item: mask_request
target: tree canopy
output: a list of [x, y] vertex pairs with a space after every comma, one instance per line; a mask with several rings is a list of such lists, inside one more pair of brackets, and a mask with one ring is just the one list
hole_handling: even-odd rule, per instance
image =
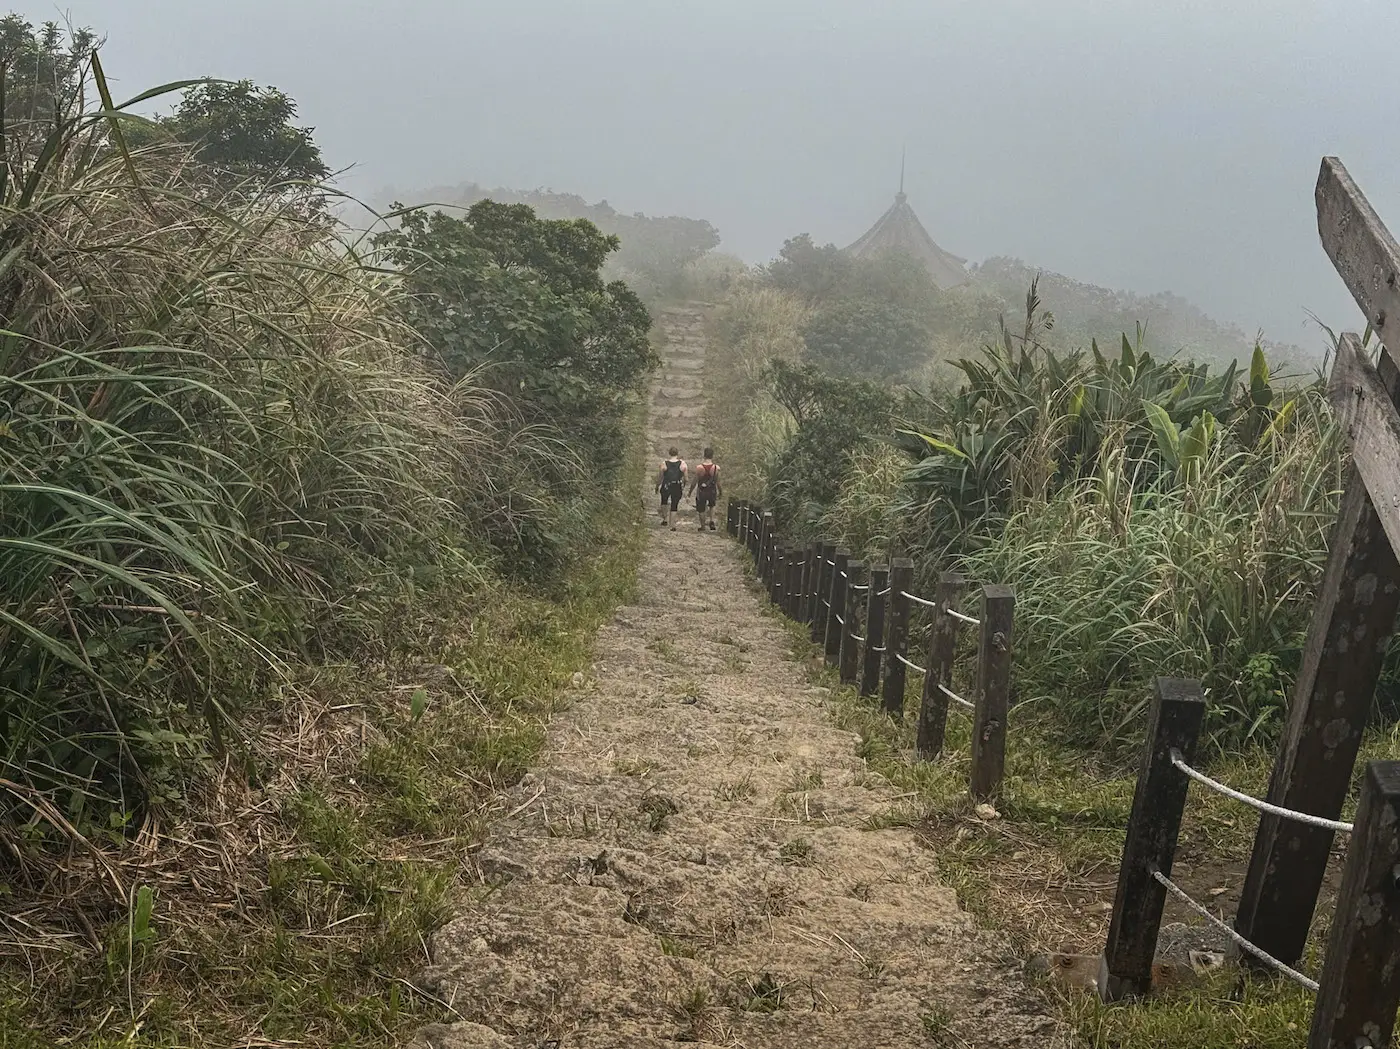
[[172, 115], [159, 118], [150, 127], [131, 136], [138, 145], [167, 138], [188, 144], [199, 162], [226, 188], [262, 192], [282, 186], [292, 196], [320, 203], [321, 195], [315, 186], [331, 174], [313, 137], [314, 129], [296, 125], [298, 106], [290, 96], [275, 87], [258, 87], [250, 79], [230, 83], [211, 79], [188, 89]]

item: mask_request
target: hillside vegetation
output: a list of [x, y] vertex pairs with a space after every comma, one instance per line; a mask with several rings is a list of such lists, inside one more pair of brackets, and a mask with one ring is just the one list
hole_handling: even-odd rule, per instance
[[[373, 242], [351, 237], [328, 217], [324, 164], [291, 99], [273, 89], [198, 80], [113, 101], [92, 36], [9, 18], [0, 23], [5, 92], [0, 203], [0, 558], [0, 931], [0, 1045], [381, 1044], [446, 1010], [408, 980], [462, 885], [462, 850], [480, 837], [485, 805], [523, 773], [542, 737], [541, 719], [586, 665], [591, 632], [630, 587], [638, 544], [630, 492], [639, 426], [637, 389], [654, 364], [647, 309], [626, 285], [601, 276], [619, 242], [585, 220], [543, 220], [526, 207], [482, 203], [459, 217], [409, 214]], [[182, 96], [168, 118], [134, 117], [138, 103], [174, 92]]]
[[[1199, 677], [1209, 702], [1201, 760], [1230, 785], [1261, 796], [1294, 681], [1348, 464], [1318, 376], [1277, 367], [1266, 344], [1220, 363], [1205, 331], [1204, 350], [1165, 354], [1132, 318], [1108, 338], [1066, 325], [1034, 274], [1025, 274], [1017, 311], [1001, 314], [978, 282], [946, 293], [930, 288], [907, 257], [858, 260], [798, 237], [775, 260], [738, 285], [712, 318], [710, 426], [732, 462], [731, 491], [770, 508], [785, 541], [834, 540], [869, 562], [912, 556], [918, 592], [928, 596], [941, 572], [957, 571], [972, 583], [968, 608], [975, 612], [979, 582], [1015, 587], [1015, 640], [1006, 775], [992, 823], [967, 800], [970, 729], [955, 717], [939, 760], [913, 763], [911, 718], [923, 681], [911, 672], [902, 724], [843, 689], [842, 712], [875, 769], [923, 802], [923, 829], [961, 903], [1026, 951], [1102, 951], [1153, 677]], [[1295, 1045], [1311, 1004], [1297, 989], [1234, 978], [1138, 1007], [1102, 1006], [1089, 996], [1069, 995], [1060, 1005], [1091, 1046], [1156, 1045], [1184, 1048]], [[1241, 882], [1256, 822], [1231, 801], [1192, 793], [1174, 877], [1227, 918]], [[1400, 754], [1393, 658], [1364, 747], [1363, 761]], [[1135, 303], [1109, 300], [1095, 316], [1116, 324]], [[914, 609], [911, 653], [926, 645], [927, 616]], [[1326, 937], [1329, 906], [1323, 899], [1307, 966]], [[905, 324], [922, 327], [927, 343], [901, 337]]]

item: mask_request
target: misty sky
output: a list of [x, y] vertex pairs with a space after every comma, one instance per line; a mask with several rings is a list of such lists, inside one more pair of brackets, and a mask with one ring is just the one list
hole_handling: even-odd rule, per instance
[[1305, 309], [1334, 327], [1358, 325], [1358, 314], [1317, 243], [1312, 190], [1321, 156], [1337, 153], [1393, 228], [1400, 229], [1400, 106], [1392, 80], [1400, 5], [1390, 0], [496, 0], [81, 0], [61, 6], [11, 1], [8, 7], [36, 20], [67, 15], [108, 35], [104, 66], [128, 93], [185, 76], [250, 77], [292, 93], [333, 167], [355, 165], [345, 185], [363, 196], [459, 181], [568, 190], [630, 210], [708, 217], [731, 250], [751, 261], [767, 259], [794, 233], [848, 244], [890, 204], [906, 142], [910, 201], [942, 246], [973, 261], [1004, 254], [1090, 282], [1144, 292], [1175, 290], [1220, 319], [1311, 347], [1322, 345]]

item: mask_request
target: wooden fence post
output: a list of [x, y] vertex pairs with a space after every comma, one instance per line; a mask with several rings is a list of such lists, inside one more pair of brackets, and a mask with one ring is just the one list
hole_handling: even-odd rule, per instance
[[[1342, 811], [1400, 604], [1400, 567], [1359, 471], [1353, 464], [1330, 542], [1329, 556], [1317, 598], [1266, 798], [1272, 804], [1336, 820]], [[1292, 966], [1302, 957], [1334, 839], [1333, 831], [1262, 813], [1235, 920], [1236, 931], [1268, 953]], [[1387, 353], [1381, 354], [1379, 372], [1390, 398], [1400, 404], [1400, 372]], [[1248, 952], [1237, 952], [1240, 963], [1260, 965]]]
[[870, 570], [868, 598], [865, 621], [866, 640], [860, 691], [862, 697], [873, 697], [879, 689], [882, 651], [885, 643], [885, 612], [887, 595], [882, 592], [887, 588], [890, 575], [888, 566], [876, 566]]
[[801, 552], [798, 548], [790, 546], [786, 548], [782, 576], [782, 601], [780, 607], [786, 617], [792, 618], [792, 606], [795, 589], [794, 579], [801, 559]]
[[983, 587], [978, 664], [978, 682], [973, 723], [972, 749], [971, 792], [978, 799], [991, 798], [999, 791], [1004, 771], [1006, 724], [1008, 716], [1014, 616], [1014, 589], [1008, 585], [992, 584]]
[[956, 605], [965, 587], [963, 576], [949, 572], [941, 574], [935, 592], [936, 607], [930, 632], [927, 672], [922, 693], [917, 733], [916, 750], [919, 759], [930, 760], [940, 755], [944, 742], [949, 700], [938, 686], [952, 688], [952, 674], [959, 624], [952, 616], [946, 614], [945, 610]]
[[836, 665], [840, 649], [841, 633], [843, 626], [840, 620], [844, 618], [844, 611], [847, 586], [847, 570], [851, 552], [845, 547], [836, 547], [833, 556], [834, 562], [828, 592], [828, 607], [824, 635], [824, 648], [826, 664], [830, 666]]
[[887, 648], [883, 689], [883, 707], [896, 720], [902, 719], [906, 678], [906, 668], [898, 657], [907, 655], [910, 602], [906, 594], [913, 583], [913, 561], [907, 558], [896, 558], [891, 561], [889, 588], [890, 620], [885, 644]]
[[864, 587], [867, 576], [865, 564], [862, 560], [854, 560], [847, 563], [847, 581], [843, 615], [845, 624], [841, 632], [838, 664], [841, 684], [854, 685], [857, 677], [860, 643], [854, 639], [858, 636], [859, 617], [858, 611], [863, 605]]
[[1146, 994], [1150, 989], [1153, 960], [1167, 891], [1153, 876], [1157, 870], [1169, 878], [1189, 781], [1172, 763], [1172, 751], [1177, 752], [1190, 763], [1206, 709], [1199, 681], [1158, 677], [1155, 682], [1147, 735], [1125, 838], [1109, 932], [1098, 982], [1099, 995], [1108, 1002]]
[[827, 621], [826, 601], [831, 575], [830, 560], [834, 557], [835, 545], [827, 542], [821, 542], [818, 547], [818, 568], [813, 595], [813, 609], [810, 634], [813, 644], [823, 644]]
[[781, 609], [785, 591], [784, 582], [784, 575], [786, 567], [786, 546], [775, 539], [771, 547], [770, 560], [769, 599], [772, 604]]
[[794, 620], [801, 623], [809, 622], [808, 615], [812, 577], [810, 573], [815, 569], [815, 563], [814, 544], [809, 541], [804, 549], [796, 587], [793, 616]]
[[771, 511], [765, 511], [762, 520], [762, 540], [759, 553], [759, 566], [761, 578], [767, 583], [771, 575], [771, 561], [774, 543], [776, 539], [774, 518]]
[[726, 532], [731, 538], [737, 533], [737, 505], [735, 499], [731, 498], [726, 501]]
[[1353, 1049], [1358, 1046], [1390, 1046], [1400, 998], [1400, 883], [1400, 771], [1400, 761], [1371, 762], [1366, 771], [1319, 984], [1308, 1049]]

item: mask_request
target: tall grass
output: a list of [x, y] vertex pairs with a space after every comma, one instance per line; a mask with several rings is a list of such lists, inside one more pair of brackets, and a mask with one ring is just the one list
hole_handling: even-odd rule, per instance
[[22, 813], [46, 795], [72, 826], [121, 824], [144, 806], [176, 797], [192, 757], [241, 747], [235, 719], [285, 656], [382, 643], [396, 602], [435, 580], [469, 578], [483, 563], [476, 535], [509, 454], [509, 424], [469, 381], [449, 387], [396, 316], [397, 281], [278, 191], [220, 193], [178, 148], [127, 151], [98, 66], [94, 68], [101, 108], [64, 114], [38, 153], [10, 152], [0, 192], [0, 574], [0, 780]]
[[1048, 497], [1025, 500], [1000, 528], [958, 560], [971, 577], [1017, 586], [1018, 674], [1020, 700], [1049, 703], [1072, 738], [1089, 743], [1122, 741], [1140, 721], [1152, 677], [1162, 674], [1202, 678], [1210, 698], [1208, 727], [1218, 746], [1232, 747], [1269, 736], [1282, 722], [1290, 680], [1296, 672], [1342, 482], [1343, 455], [1319, 394], [1308, 394], [1295, 433], [1250, 459], [1215, 448], [1198, 479], [1165, 492], [1113, 473], [1123, 458], [1109, 455], [1100, 476], [1073, 484]]

